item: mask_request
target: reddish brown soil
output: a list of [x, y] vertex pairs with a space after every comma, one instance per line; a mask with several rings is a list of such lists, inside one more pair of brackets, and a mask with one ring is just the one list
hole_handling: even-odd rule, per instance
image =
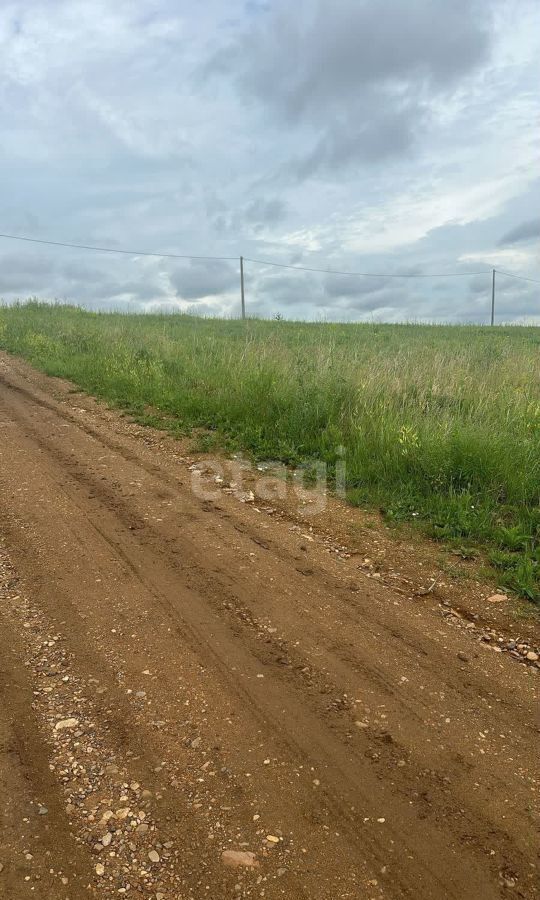
[[[539, 896], [538, 666], [501, 650], [510, 636], [535, 649], [539, 624], [511, 601], [488, 605], [489, 587], [468, 576], [467, 563], [445, 572], [436, 548], [394, 538], [374, 520], [334, 503], [312, 518], [287, 504], [242, 502], [221, 483], [210, 500], [193, 493], [193, 457], [172, 440], [141, 427], [3, 354], [0, 359], [0, 691], [0, 785], [2, 796], [0, 843], [0, 897], [74, 900], [85, 897], [203, 898], [254, 897], [312, 900], [351, 898], [409, 898], [432, 900]], [[253, 851], [257, 868], [229, 868], [220, 859], [223, 850]]]

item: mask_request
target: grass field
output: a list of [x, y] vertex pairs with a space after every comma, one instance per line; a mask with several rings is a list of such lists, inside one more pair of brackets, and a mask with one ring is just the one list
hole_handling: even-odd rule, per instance
[[333, 468], [340, 445], [346, 448], [347, 489], [350, 503], [381, 507], [390, 520], [415, 520], [432, 535], [461, 547], [465, 556], [479, 548], [486, 549], [498, 575], [498, 583], [538, 603], [540, 597], [540, 328], [524, 327], [439, 326], [220, 321], [181, 316], [94, 314], [73, 307], [32, 304], [0, 308], [0, 347], [20, 355], [49, 374], [66, 377], [85, 390], [137, 415], [140, 419], [180, 433], [203, 427], [216, 445], [290, 463], [318, 457]]

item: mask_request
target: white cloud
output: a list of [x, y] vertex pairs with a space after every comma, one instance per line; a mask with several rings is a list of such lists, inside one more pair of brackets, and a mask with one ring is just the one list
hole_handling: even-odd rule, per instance
[[504, 269], [511, 269], [518, 273], [529, 271], [538, 261], [538, 253], [526, 248], [512, 247], [507, 248], [498, 248], [484, 252], [480, 251], [462, 254], [459, 261], [479, 263], [488, 266]]
[[[0, 231], [78, 242], [186, 253], [252, 257], [357, 271], [467, 271], [495, 264], [540, 278], [540, 264], [534, 243], [500, 246], [501, 239], [534, 218], [538, 197], [536, 131], [540, 45], [540, 13], [530, 0], [492, 0], [471, 3], [421, 0], [412, 11], [395, 0], [333, 3], [323, 0], [245, 6], [243, 0], [209, 0], [195, 12], [188, 0], [119, 0], [113, 5], [103, 0], [16, 0], [0, 8], [0, 112], [3, 124], [0, 163], [7, 176], [0, 201]], [[208, 315], [238, 310], [237, 274], [162, 261], [84, 254], [71, 250], [19, 247], [0, 242], [1, 291], [7, 299], [36, 293], [101, 307], [120, 303], [133, 309], [195, 307]], [[398, 293], [382, 297], [358, 284], [358, 293], [325, 288], [322, 276], [271, 278], [268, 271], [248, 263], [246, 287], [251, 308], [258, 313], [336, 317], [464, 317], [483, 314], [483, 288], [467, 278], [438, 286], [430, 281], [400, 281]], [[521, 293], [516, 285], [504, 287], [509, 299], [534, 309], [534, 286]], [[415, 32], [404, 42], [402, 31], [415, 22]], [[230, 48], [243, 46], [244, 56], [231, 55]], [[381, 50], [370, 62], [369, 47]]]

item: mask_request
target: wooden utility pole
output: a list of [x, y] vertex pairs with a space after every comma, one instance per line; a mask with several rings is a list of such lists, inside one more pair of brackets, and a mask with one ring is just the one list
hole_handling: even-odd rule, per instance
[[240, 256], [240, 276], [241, 298], [241, 315], [242, 319], [246, 319], [245, 304], [244, 278], [244, 264], [243, 256]]
[[492, 274], [492, 282], [491, 305], [491, 326], [494, 326], [495, 322], [495, 285], [496, 271], [493, 267]]

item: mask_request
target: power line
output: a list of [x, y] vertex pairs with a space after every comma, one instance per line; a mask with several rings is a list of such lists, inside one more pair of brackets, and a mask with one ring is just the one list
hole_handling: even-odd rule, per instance
[[539, 280], [524, 276], [498, 269], [495, 269], [497, 273], [511, 277], [516, 278], [536, 284], [540, 284]]
[[15, 240], [48, 245], [80, 249], [137, 256], [141, 256], [161, 258], [184, 259], [217, 260], [226, 260], [228, 261], [237, 260], [237, 257], [233, 257], [211, 256], [163, 253], [144, 251], [113, 248], [47, 240], [0, 233], [0, 238], [4, 238]]
[[355, 272], [316, 268], [279, 263], [244, 257], [245, 260], [254, 263], [267, 266], [327, 274], [357, 277], [374, 277], [397, 278], [439, 277], [453, 277], [483, 275], [490, 275], [492, 270], [488, 270], [473, 272], [441, 273], [406, 273], [408, 274]]
[[[54, 241], [4, 233], [0, 233], [0, 238], [46, 245], [134, 256], [141, 256], [157, 258], [232, 261], [237, 261], [238, 257], [234, 256], [222, 256], [183, 254], [165, 253], [88, 245], [68, 242]], [[383, 273], [357, 272], [302, 266], [244, 257], [242, 258], [246, 261], [265, 266], [324, 274], [354, 277], [395, 278], [466, 277], [490, 275], [493, 270], [444, 273]], [[501, 274], [533, 283], [540, 284], [539, 280], [498, 269], [494, 270]]]

